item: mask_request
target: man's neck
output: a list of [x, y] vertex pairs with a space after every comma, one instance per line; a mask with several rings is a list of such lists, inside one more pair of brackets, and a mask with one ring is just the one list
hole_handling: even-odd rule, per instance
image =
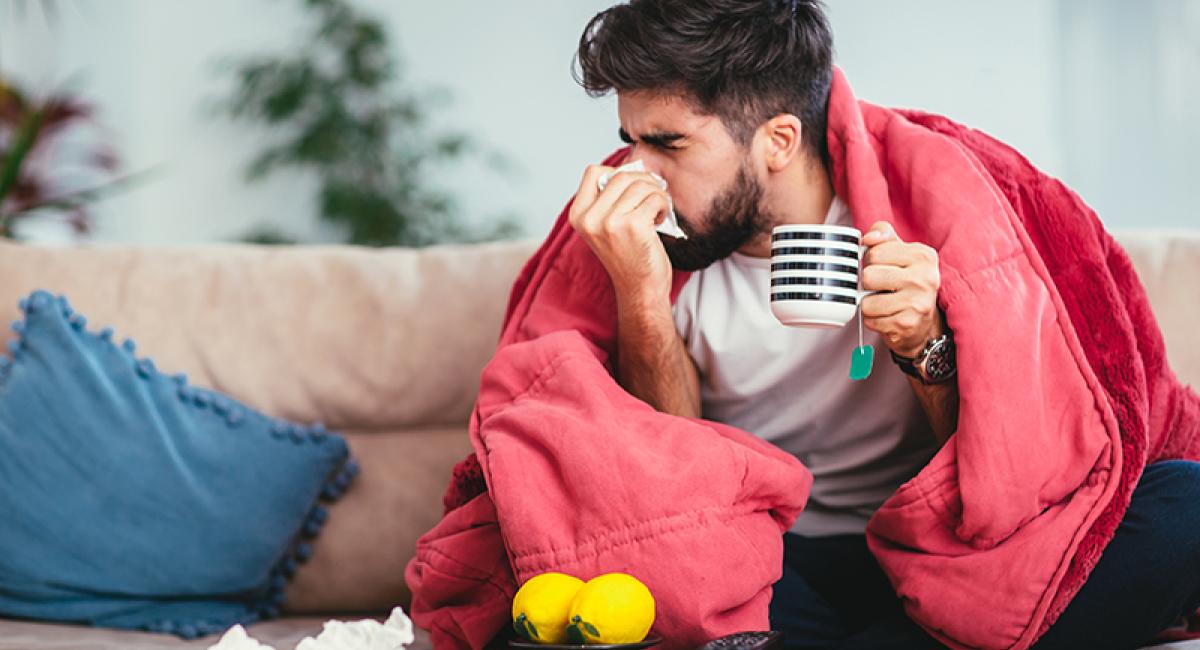
[[[795, 164], [780, 172], [780, 177], [772, 181], [775, 185], [765, 198], [769, 212], [775, 219], [772, 226], [788, 224], [820, 224], [825, 223], [834, 195], [831, 179], [820, 162], [811, 164]], [[770, 258], [771, 248], [770, 231], [757, 235], [737, 251], [751, 257]]]

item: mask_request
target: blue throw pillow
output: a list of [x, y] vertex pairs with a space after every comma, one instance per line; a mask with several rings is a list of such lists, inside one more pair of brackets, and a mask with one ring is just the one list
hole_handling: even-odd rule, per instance
[[278, 615], [287, 578], [312, 552], [307, 539], [317, 534], [328, 513], [317, 501], [336, 499], [357, 473], [344, 439], [318, 425], [300, 426], [263, 415], [217, 392], [188, 385], [185, 377], [160, 374], [150, 359], [136, 357], [131, 339], [114, 345], [111, 328], [89, 333], [84, 316], [73, 312], [65, 299], [39, 290], [21, 303], [24, 319], [13, 324], [18, 337], [0, 357], [0, 616], [71, 622], [172, 633], [189, 638]]

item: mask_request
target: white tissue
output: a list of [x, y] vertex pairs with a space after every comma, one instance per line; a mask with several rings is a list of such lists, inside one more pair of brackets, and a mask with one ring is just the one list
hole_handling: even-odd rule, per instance
[[[395, 607], [385, 623], [369, 619], [350, 622], [331, 620], [324, 623], [322, 632], [315, 638], [307, 637], [296, 646], [296, 650], [401, 650], [414, 642], [415, 637], [412, 622], [400, 607]], [[228, 630], [217, 644], [210, 646], [207, 650], [275, 650], [271, 647], [259, 643], [248, 635], [242, 626], [236, 625]]]
[[[673, 201], [668, 195], [669, 205], [669, 210], [665, 219], [655, 227], [657, 232], [681, 239], [687, 239], [686, 233], [679, 227], [673, 207]], [[639, 159], [621, 166], [612, 171], [602, 175], [598, 182], [599, 188], [602, 192], [612, 177], [619, 173], [631, 171], [636, 172], [646, 172], [643, 161]], [[661, 189], [667, 190], [667, 181], [656, 174], [650, 173], [658, 183]]]
[[233, 625], [222, 637], [217, 644], [210, 646], [207, 650], [275, 650], [273, 647], [261, 644], [257, 641], [249, 636], [244, 628], [240, 625]]
[[296, 650], [400, 650], [415, 640], [411, 621], [400, 608], [396, 607], [384, 624], [371, 619], [349, 622], [332, 620], [325, 623], [323, 630], [316, 639], [310, 637], [303, 640], [297, 645]]

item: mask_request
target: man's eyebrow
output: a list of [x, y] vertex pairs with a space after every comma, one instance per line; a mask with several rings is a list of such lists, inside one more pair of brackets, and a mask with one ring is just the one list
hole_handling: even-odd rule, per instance
[[[666, 148], [671, 146], [676, 142], [684, 138], [683, 134], [672, 132], [652, 132], [641, 135], [641, 141], [652, 146]], [[627, 144], [633, 144], [636, 142], [622, 126], [619, 130], [619, 136], [622, 141]]]

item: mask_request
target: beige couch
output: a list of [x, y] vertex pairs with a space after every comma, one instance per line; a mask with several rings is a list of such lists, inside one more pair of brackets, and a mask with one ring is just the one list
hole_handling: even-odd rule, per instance
[[[194, 383], [218, 389], [270, 414], [302, 421], [318, 421], [345, 433], [364, 470], [357, 482], [331, 511], [330, 521], [315, 545], [315, 554], [288, 588], [288, 617], [251, 627], [251, 634], [284, 650], [308, 634], [315, 634], [329, 612], [346, 619], [408, 603], [402, 572], [418, 536], [437, 522], [451, 466], [470, 451], [465, 425], [477, 389], [479, 372], [491, 355], [511, 283], [536, 244], [529, 241], [409, 250], [371, 250], [347, 247], [260, 248], [248, 246], [39, 248], [0, 243], [0, 323], [16, 319], [18, 298], [38, 287], [66, 295], [94, 328], [111, 324], [119, 337], [129, 337], [166, 372], [186, 372]], [[1158, 315], [1174, 367], [1183, 380], [1200, 386], [1200, 347], [1193, 341], [1200, 315], [1200, 231], [1166, 233], [1141, 231], [1118, 236], [1132, 255]], [[0, 620], [0, 649], [57, 648], [207, 648], [217, 637], [185, 642], [169, 636]], [[428, 637], [421, 633], [417, 645], [428, 647]], [[0, 334], [0, 347], [10, 334]]]

